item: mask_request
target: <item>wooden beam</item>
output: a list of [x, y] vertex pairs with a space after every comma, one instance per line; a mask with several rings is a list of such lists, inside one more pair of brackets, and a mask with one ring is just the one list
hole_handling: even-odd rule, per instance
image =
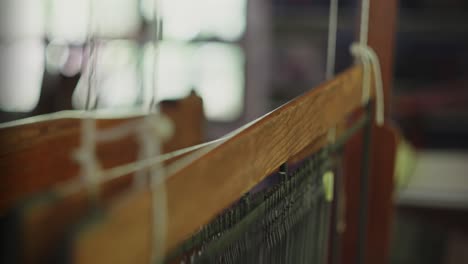
[[[355, 66], [320, 86], [266, 116], [234, 137], [169, 177], [166, 183], [168, 210], [167, 242], [165, 246], [165, 251], [173, 249], [192, 235], [202, 226], [208, 223], [218, 214], [238, 199], [289, 159], [321, 138], [332, 127], [361, 105], [362, 73], [361, 67]], [[73, 254], [77, 263], [112, 263], [143, 262], [149, 260], [152, 243], [151, 236], [151, 213], [152, 207], [151, 192], [145, 191], [124, 197], [110, 209], [102, 221], [89, 226], [79, 234]]]
[[[21, 200], [45, 191], [56, 185], [70, 180], [79, 176], [79, 166], [73, 158], [73, 153], [80, 147], [81, 117], [73, 112], [55, 113], [56, 118], [50, 120], [48, 119], [34, 118], [30, 121], [22, 121], [0, 126], [0, 215]], [[203, 110], [201, 98], [194, 94], [180, 100], [161, 102], [161, 110], [172, 120], [175, 127], [175, 134], [172, 139], [164, 144], [164, 151], [167, 152], [201, 143], [203, 128]], [[99, 143], [97, 147], [97, 156], [101, 165], [104, 169], [135, 161], [139, 151], [139, 143], [136, 135], [131, 135], [113, 142]], [[109, 129], [130, 122], [138, 122], [145, 117], [143, 113], [127, 118], [100, 118], [96, 120], [98, 129]]]

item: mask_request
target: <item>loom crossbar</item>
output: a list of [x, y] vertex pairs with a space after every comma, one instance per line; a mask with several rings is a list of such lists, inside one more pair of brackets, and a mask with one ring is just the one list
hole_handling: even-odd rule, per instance
[[[360, 66], [354, 66], [339, 75], [289, 103], [272, 112], [229, 140], [194, 161], [168, 178], [166, 185], [168, 208], [167, 217], [168, 221], [165, 251], [167, 252], [175, 248], [235, 201], [296, 154], [313, 144], [324, 145], [327, 141], [320, 140], [329, 130], [361, 106], [362, 70]], [[146, 261], [150, 258], [152, 242], [151, 229], [152, 196], [150, 190], [126, 196], [107, 212], [105, 218], [97, 224], [89, 226], [86, 231], [81, 233], [76, 245], [74, 254], [76, 263], [121, 263]]]

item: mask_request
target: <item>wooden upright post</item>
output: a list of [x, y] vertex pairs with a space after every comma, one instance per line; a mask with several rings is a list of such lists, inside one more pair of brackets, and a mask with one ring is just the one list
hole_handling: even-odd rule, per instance
[[388, 115], [391, 105], [392, 87], [395, 43], [398, 2], [397, 0], [371, 0], [369, 19], [369, 29], [368, 42], [369, 46], [373, 48], [378, 55], [380, 60], [384, 87], [386, 112]]
[[[380, 128], [375, 125], [372, 129], [372, 139], [368, 204], [365, 246], [363, 260], [365, 264], [388, 263], [390, 256], [390, 248], [393, 214], [393, 193], [394, 159], [398, 141], [396, 132], [390, 125], [391, 93], [392, 85], [396, 22], [398, 5], [396, 0], [371, 0], [370, 6], [369, 23], [368, 45], [375, 50], [380, 59], [384, 88], [386, 121], [386, 125]], [[352, 264], [357, 262], [358, 246], [357, 248], [358, 236], [359, 186], [362, 145], [362, 133], [359, 133], [346, 147], [346, 158], [344, 164], [346, 191], [345, 214], [346, 228], [343, 237], [341, 263]]]
[[366, 258], [366, 263], [389, 263], [391, 238], [393, 218], [393, 212], [394, 168], [396, 151], [398, 143], [397, 134], [390, 126], [391, 119], [390, 115], [392, 98], [394, 55], [398, 4], [398, 0], [371, 0], [369, 23], [369, 46], [373, 48], [380, 58], [384, 88], [385, 102], [385, 111], [387, 119], [387, 125], [381, 129], [374, 126], [372, 137], [373, 141], [371, 169], [371, 184], [369, 204], [368, 240]]

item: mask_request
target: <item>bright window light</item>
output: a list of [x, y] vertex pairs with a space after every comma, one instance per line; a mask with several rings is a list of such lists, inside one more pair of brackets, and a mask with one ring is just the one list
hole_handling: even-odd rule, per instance
[[70, 54], [70, 50], [67, 43], [61, 42], [63, 41], [59, 41], [55, 40], [57, 41], [53, 41], [47, 45], [46, 52], [46, 70], [49, 72], [57, 74], [58, 73], [63, 69], [68, 60], [68, 58]]
[[[215, 121], [232, 121], [239, 117], [243, 109], [244, 95], [244, 56], [242, 50], [235, 45], [218, 43], [196, 44], [181, 44], [176, 42], [164, 41], [160, 47], [160, 53], [157, 64], [158, 68], [156, 75], [156, 99], [159, 101], [169, 99], [178, 99], [186, 97], [190, 92], [191, 89], [195, 89], [202, 97], [204, 102], [205, 113], [208, 119]], [[145, 65], [146, 73], [145, 86], [147, 90], [151, 89], [153, 62], [152, 46], [148, 46], [145, 55]]]
[[246, 27], [246, 0], [226, 0], [222, 1], [218, 0], [205, 0], [206, 5], [204, 9], [205, 16], [203, 16], [203, 31], [207, 34], [216, 36], [227, 41], [233, 41], [240, 38], [244, 32]]
[[90, 8], [89, 6], [90, 0], [50, 0], [49, 11], [49, 18], [47, 23], [48, 27], [48, 35], [50, 39], [56, 39], [65, 40], [69, 42], [74, 42], [81, 43], [85, 42], [89, 28], [89, 12]]
[[97, 53], [99, 54], [97, 67], [98, 67], [99, 92], [100, 104], [101, 107], [126, 107], [135, 106], [138, 97], [141, 91], [141, 87], [137, 72], [137, 54], [138, 47], [136, 43], [129, 41], [112, 41], [105, 44], [105, 46]]
[[148, 21], [151, 21], [153, 18], [153, 13], [155, 0], [140, 0], [140, 12], [144, 19]]
[[68, 47], [68, 57], [66, 63], [61, 67], [60, 71], [64, 76], [71, 77], [76, 75], [80, 73], [82, 68], [83, 56], [83, 49], [80, 47]]
[[[178, 99], [186, 97], [189, 93], [191, 88], [191, 75], [190, 77], [192, 48], [190, 45], [170, 42], [164, 42], [160, 44], [159, 54], [157, 60], [157, 71], [155, 76], [156, 80], [156, 100], [173, 99]], [[152, 52], [151, 45], [149, 45], [148, 54], [144, 56], [145, 60], [145, 66], [148, 71], [147, 77], [151, 78], [151, 74], [150, 69], [153, 70], [154, 57], [154, 53]], [[146, 85], [151, 89], [151, 79], [147, 79]]]
[[93, 0], [94, 19], [93, 19], [96, 26], [96, 31], [100, 36], [113, 37], [124, 37], [133, 35], [138, 31], [140, 24], [140, 16], [138, 0]]
[[203, 10], [204, 1], [180, 0], [162, 0], [162, 7], [164, 26], [164, 39], [190, 40], [196, 37], [200, 32], [202, 28], [202, 18], [207, 14]]
[[37, 0], [1, 0], [0, 5], [0, 38], [5, 39], [19, 39], [38, 37], [42, 37], [44, 33], [44, 8], [43, 1]]
[[196, 51], [194, 61], [194, 82], [198, 92], [200, 93], [204, 101], [205, 113], [208, 119], [219, 121], [232, 121], [239, 117], [243, 109], [244, 95], [244, 58], [241, 49], [236, 46], [228, 44], [212, 43], [201, 45]]
[[99, 107], [103, 108], [116, 107], [132, 107], [136, 106], [136, 102], [138, 98], [139, 92], [138, 77], [136, 69], [133, 67], [123, 67], [115, 71], [107, 76], [101, 80], [99, 90], [100, 88], [100, 94]]
[[110, 41], [98, 46], [97, 51], [97, 60], [96, 65], [89, 61], [75, 90], [73, 97], [73, 104], [75, 108], [82, 109], [85, 107], [86, 97], [89, 89], [88, 82], [91, 71], [93, 71], [94, 78], [91, 85], [91, 102], [95, 102], [98, 97], [98, 108], [132, 107], [136, 105], [138, 98], [141, 93], [141, 88], [137, 66], [137, 46], [134, 42], [128, 41]]
[[210, 37], [217, 37], [223, 40], [232, 41], [239, 39], [245, 31], [246, 23], [246, 0], [202, 0], [198, 1], [188, 0], [162, 0], [162, 9], [164, 24], [164, 34], [166, 39], [186, 40], [190, 40], [199, 35]]
[[[129, 36], [137, 32], [140, 24], [140, 17], [138, 0], [91, 0], [92, 8], [90, 5], [90, 0], [50, 0], [50, 14], [48, 22], [48, 30], [49, 38], [54, 39], [60, 39], [80, 43], [85, 42], [90, 29], [100, 37], [112, 37], [112, 38]], [[91, 7], [93, 12], [92, 19], [90, 17]]]
[[6, 44], [0, 45], [0, 107], [3, 111], [20, 112], [30, 112], [35, 108], [39, 100], [44, 70], [44, 45], [41, 40], [29, 40], [13, 43], [8, 45]]
[[[140, 12], [144, 19], [148, 21], [153, 21], [154, 17], [156, 0], [138, 0], [140, 1]], [[161, 0], [157, 0], [159, 3], [160, 8], [162, 7], [162, 3]]]

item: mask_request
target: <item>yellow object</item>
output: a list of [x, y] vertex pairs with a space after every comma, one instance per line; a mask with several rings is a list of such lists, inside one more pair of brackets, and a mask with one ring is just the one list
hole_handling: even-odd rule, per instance
[[323, 180], [322, 178], [325, 193], [325, 197], [327, 201], [328, 202], [332, 202], [334, 197], [334, 173], [331, 171], [327, 171], [323, 176]]
[[397, 188], [401, 188], [405, 186], [408, 182], [414, 172], [415, 166], [417, 160], [417, 156], [416, 152], [413, 148], [407, 141], [401, 140], [398, 147], [395, 162], [395, 180]]

